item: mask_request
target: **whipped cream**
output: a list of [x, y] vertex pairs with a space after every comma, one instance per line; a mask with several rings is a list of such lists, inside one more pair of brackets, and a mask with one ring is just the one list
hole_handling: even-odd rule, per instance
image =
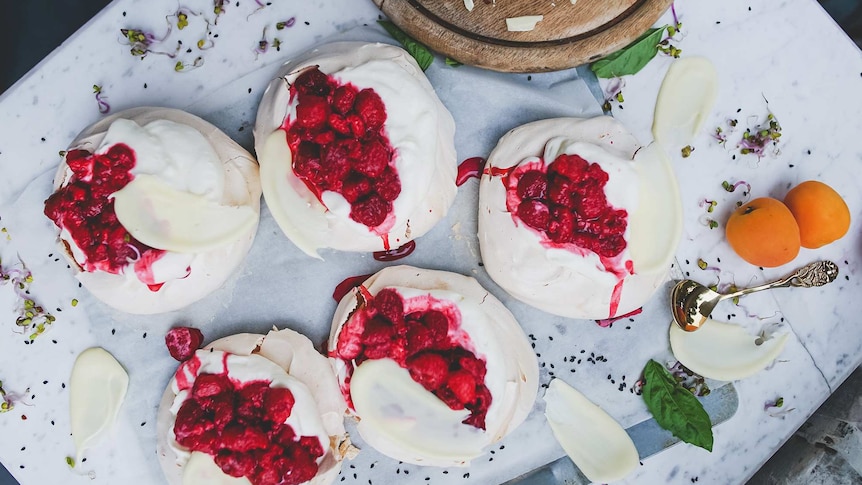
[[[274, 217], [284, 233], [304, 252], [316, 258], [318, 249], [327, 248], [350, 251], [373, 251], [394, 249], [424, 234], [439, 220], [445, 216], [455, 197], [456, 160], [454, 146], [454, 120], [435, 94], [432, 87], [412, 57], [402, 49], [391, 45], [354, 42], [340, 42], [323, 46], [285, 64], [268, 87], [260, 104], [254, 131], [255, 147], [261, 166], [264, 196]], [[360, 89], [371, 88], [380, 96], [386, 108], [387, 118], [383, 129], [394, 152], [394, 161], [401, 183], [401, 193], [393, 203], [393, 221], [385, 234], [378, 234], [350, 218], [350, 205], [339, 193], [326, 191], [321, 195], [322, 203], [292, 171], [292, 158], [282, 125], [296, 118], [296, 99], [291, 99], [289, 87], [303, 69], [317, 65], [321, 71], [341, 83], [349, 83]]]
[[[294, 396], [295, 402], [290, 415], [285, 422], [291, 427], [297, 436], [314, 436], [318, 438], [324, 451], [329, 447], [329, 436], [325, 431], [315, 402], [308, 388], [299, 380], [291, 376], [280, 366], [260, 355], [235, 355], [220, 351], [198, 350], [192, 358], [201, 364], [194, 372], [189, 365], [181, 365], [178, 372], [183, 374], [183, 380], [192, 385], [199, 374], [219, 374], [226, 372], [228, 377], [235, 382], [268, 381], [271, 388], [288, 388]], [[176, 395], [170, 408], [171, 418], [175, 420], [178, 411], [191, 394], [191, 388], [181, 390], [175, 377], [170, 384], [171, 391]], [[168, 444], [177, 457], [177, 465], [185, 465], [192, 452], [176, 442], [172, 424], [169, 429]], [[325, 457], [318, 457], [318, 465]]]
[[[216, 247], [196, 252], [167, 251], [148, 266], [146, 271], [136, 270], [133, 260], [120, 275], [99, 271], [89, 272], [80, 270], [86, 259], [67, 231], [60, 231], [60, 244], [78, 272], [76, 276], [89, 291], [108, 305], [129, 313], [148, 314], [176, 310], [202, 298], [223, 284], [241, 262], [251, 245], [256, 231], [261, 191], [257, 164], [251, 155], [212, 125], [197, 117], [179, 110], [163, 108], [137, 108], [117, 113], [104, 119], [85, 130], [70, 145], [70, 149], [83, 149], [93, 153], [103, 153], [114, 144], [123, 143], [135, 150], [136, 164], [130, 173], [154, 178], [174, 190], [223, 207], [242, 207], [247, 217], [251, 209], [253, 222], [244, 224], [241, 231], [228, 237], [223, 234]], [[65, 185], [72, 175], [71, 169], [62, 162], [55, 178], [55, 190]], [[158, 292], [151, 291], [147, 285], [165, 283]]]
[[[489, 157], [480, 185], [479, 216], [478, 221], [480, 248], [485, 268], [496, 283], [517, 299], [550, 313], [573, 318], [602, 319], [627, 313], [643, 305], [666, 278], [681, 230], [681, 211], [675, 177], [658, 150], [649, 150], [649, 156], [632, 161], [640, 146], [621, 124], [608, 117], [589, 119], [562, 118], [538, 121], [513, 129], [502, 138]], [[587, 161], [598, 164], [610, 176], [604, 190], [609, 204], [627, 211], [626, 248], [609, 262], [591, 251], [567, 249], [546, 244], [541, 234], [513, 217], [506, 205], [507, 190], [497, 171], [505, 171], [522, 164], [542, 163], [547, 166], [563, 153], [580, 155]]]
[[[291, 415], [286, 422], [292, 427], [298, 436], [317, 436], [325, 452], [319, 460], [318, 474], [308, 484], [313, 485], [326, 485], [332, 483], [340, 471], [342, 459], [355, 451], [344, 430], [343, 419], [346, 407], [327, 358], [316, 351], [308, 338], [289, 329], [273, 330], [266, 335], [250, 334], [237, 334], [217, 340], [202, 350], [196, 352], [196, 356], [203, 354], [232, 354], [227, 358], [228, 374], [232, 379], [249, 380], [264, 379], [272, 381], [271, 387], [288, 387], [294, 395], [295, 403]], [[176, 414], [187, 391], [181, 391], [174, 375], [163, 395], [157, 417], [158, 457], [170, 485], [198, 483], [233, 483], [225, 478], [219, 467], [197, 452], [189, 453], [175, 442], [173, 431]], [[181, 376], [187, 377], [204, 372], [222, 373], [225, 369], [222, 359], [203, 356], [201, 368], [194, 374], [187, 367], [181, 366]], [[220, 481], [209, 481], [212, 475], [218, 476]]]
[[[405, 301], [405, 313], [409, 313], [411, 301], [419, 301], [426, 295], [453, 303], [461, 314], [461, 329], [469, 338], [470, 350], [485, 361], [487, 371], [484, 383], [491, 393], [492, 401], [487, 413], [484, 430], [462, 423], [464, 411], [453, 411], [429, 391], [413, 381], [408, 372], [390, 359], [362, 362], [348, 380], [348, 369], [351, 363], [335, 358], [330, 359], [342, 386], [349, 387], [356, 415], [360, 420], [358, 430], [365, 440], [380, 452], [401, 461], [432, 466], [465, 466], [491, 444], [500, 440], [524, 420], [532, 407], [538, 384], [538, 366], [535, 356], [522, 330], [510, 312], [472, 278], [448, 272], [427, 270], [406, 266], [396, 266], [383, 269], [361, 285], [373, 296], [386, 287], [395, 289]], [[341, 300], [334, 316], [329, 348], [336, 348], [339, 332], [359, 303], [357, 289]], [[363, 411], [368, 412], [368, 421]]]

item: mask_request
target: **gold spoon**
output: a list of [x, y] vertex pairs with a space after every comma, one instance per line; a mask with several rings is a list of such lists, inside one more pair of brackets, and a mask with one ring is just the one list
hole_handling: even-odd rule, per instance
[[806, 288], [825, 285], [835, 280], [838, 274], [838, 266], [830, 261], [816, 261], [801, 268], [784, 278], [773, 282], [727, 294], [721, 294], [712, 290], [705, 286], [692, 280], [683, 280], [676, 284], [671, 292], [671, 308], [674, 321], [685, 331], [695, 331], [699, 329], [719, 302], [725, 299], [732, 298], [767, 289], [786, 287], [801, 287]]

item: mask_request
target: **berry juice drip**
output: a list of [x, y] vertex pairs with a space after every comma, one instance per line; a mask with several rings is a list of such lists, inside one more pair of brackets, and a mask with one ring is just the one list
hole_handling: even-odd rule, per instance
[[350, 84], [340, 84], [314, 67], [307, 69], [297, 77], [291, 88], [291, 99], [297, 102], [295, 120], [288, 121], [287, 142], [293, 156], [293, 171], [319, 199], [325, 190], [340, 193], [351, 206], [350, 218], [381, 235], [395, 222], [391, 217], [394, 201], [401, 192], [401, 181], [395, 165], [395, 151], [389, 142], [384, 129], [387, 114], [382, 99], [372, 88], [359, 89]]
[[400, 247], [393, 250], [381, 251], [377, 251], [373, 253], [373, 258], [378, 261], [385, 262], [389, 262], [399, 260], [408, 256], [415, 250], [416, 246], [415, 240], [412, 240]]
[[458, 171], [456, 179], [456, 186], [460, 186], [467, 182], [470, 178], [478, 178], [481, 176], [485, 163], [485, 159], [481, 157], [473, 157], [465, 160], [458, 166]]
[[373, 275], [371, 274], [364, 275], [360, 275], [347, 278], [336, 286], [332, 296], [336, 303], [340, 302], [347, 294], [349, 292], [354, 288], [361, 285], [367, 279]]
[[157, 291], [162, 286], [151, 280], [151, 265], [163, 255], [164, 251], [152, 248], [134, 239], [119, 222], [114, 210], [114, 201], [110, 196], [124, 187], [134, 178], [131, 171], [135, 164], [135, 152], [128, 146], [122, 143], [111, 146], [105, 154], [91, 154], [84, 150], [70, 150], [66, 155], [65, 161], [72, 173], [67, 184], [56, 191], [46, 200], [44, 212], [57, 226], [69, 232], [74, 243], [86, 257], [86, 261], [80, 263], [83, 270], [90, 272], [97, 271], [119, 274], [131, 263], [142, 282], [149, 285], [152, 291]]
[[[368, 295], [364, 306], [360, 307], [341, 328], [336, 348], [330, 355], [358, 366], [366, 360], [389, 358], [408, 370], [412, 379], [441, 400], [452, 410], [468, 409], [471, 413], [462, 423], [485, 430], [485, 418], [492, 399], [490, 391], [485, 385], [486, 363], [470, 349], [469, 337], [460, 327], [460, 310], [450, 302], [435, 299], [428, 295], [404, 300], [395, 289], [385, 288], [372, 297]], [[348, 393], [345, 398], [350, 401]]]

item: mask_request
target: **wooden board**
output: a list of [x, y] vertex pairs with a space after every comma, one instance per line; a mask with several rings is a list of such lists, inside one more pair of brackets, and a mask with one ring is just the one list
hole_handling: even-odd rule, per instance
[[[654, 24], [670, 5], [673, 0], [577, 0], [574, 5], [570, 0], [475, 0], [473, 11], [466, 10], [463, 0], [373, 0], [387, 17], [412, 37], [434, 50], [462, 63], [505, 72], [540, 72], [566, 69], [596, 60], [627, 45]], [[538, 23], [534, 30], [526, 32], [508, 32], [505, 18], [543, 14], [543, 20]]]

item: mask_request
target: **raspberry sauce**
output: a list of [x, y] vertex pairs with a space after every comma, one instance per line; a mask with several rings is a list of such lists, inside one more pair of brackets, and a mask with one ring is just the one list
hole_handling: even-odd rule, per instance
[[322, 202], [321, 195], [324, 191], [332, 191], [342, 195], [351, 206], [350, 218], [379, 234], [384, 234], [394, 223], [393, 202], [401, 192], [401, 182], [394, 163], [395, 151], [388, 140], [384, 127], [387, 116], [383, 101], [372, 88], [360, 89], [348, 83], [342, 84], [313, 67], [306, 70], [298, 76], [290, 88], [291, 101], [296, 103], [295, 119], [286, 119], [282, 128], [286, 130], [287, 142], [293, 157], [292, 170]]
[[[330, 356], [347, 361], [349, 370], [367, 360], [389, 358], [408, 370], [413, 380], [431, 392], [453, 410], [467, 409], [471, 413], [462, 423], [485, 430], [485, 417], [492, 400], [491, 393], [485, 385], [486, 362], [474, 352], [469, 335], [460, 328], [461, 314], [455, 303], [436, 299], [428, 295], [405, 299], [394, 289], [386, 288], [366, 300], [341, 328], [335, 350], [330, 352]], [[346, 399], [350, 403], [349, 386], [342, 386]]]
[[162, 285], [152, 280], [152, 264], [163, 255], [164, 251], [152, 248], [138, 241], [129, 234], [117, 219], [111, 194], [121, 189], [134, 178], [130, 171], [135, 165], [135, 152], [126, 144], [115, 144], [104, 154], [92, 154], [84, 150], [71, 150], [66, 155], [66, 162], [72, 172], [67, 184], [56, 191], [45, 202], [44, 214], [60, 228], [69, 232], [74, 243], [86, 257], [85, 261], [79, 263], [85, 272], [102, 271], [119, 275], [130, 263], [134, 263], [134, 269], [140, 280], [149, 286], [152, 291], [157, 291]]
[[373, 253], [373, 258], [378, 261], [385, 262], [389, 262], [399, 260], [408, 256], [415, 250], [416, 246], [415, 240], [412, 240], [407, 243], [393, 250], [377, 251]]
[[458, 166], [458, 171], [456, 179], [456, 186], [460, 186], [467, 182], [470, 178], [478, 178], [481, 176], [485, 162], [485, 159], [481, 157], [473, 157], [465, 160]]
[[[318, 470], [317, 459], [325, 454], [319, 438], [312, 436], [296, 436], [292, 427], [285, 422], [291, 414], [295, 399], [290, 389], [270, 387], [270, 382], [262, 380], [242, 382], [230, 378], [227, 373], [226, 359], [229, 354], [225, 353], [225, 368], [220, 374], [197, 374], [200, 364], [198, 357], [194, 356], [180, 367], [177, 373], [179, 389], [190, 389], [189, 395], [178, 410], [174, 426], [174, 434], [178, 444], [191, 450], [209, 454], [225, 474], [235, 477], [246, 477], [255, 485], [294, 485], [313, 479]], [[185, 377], [180, 382], [179, 375], [191, 370], [195, 376], [192, 381]]]
[[365, 275], [360, 275], [347, 278], [337, 285], [332, 296], [336, 303], [340, 302], [348, 292], [359, 285], [373, 275], [371, 274], [367, 274]]

